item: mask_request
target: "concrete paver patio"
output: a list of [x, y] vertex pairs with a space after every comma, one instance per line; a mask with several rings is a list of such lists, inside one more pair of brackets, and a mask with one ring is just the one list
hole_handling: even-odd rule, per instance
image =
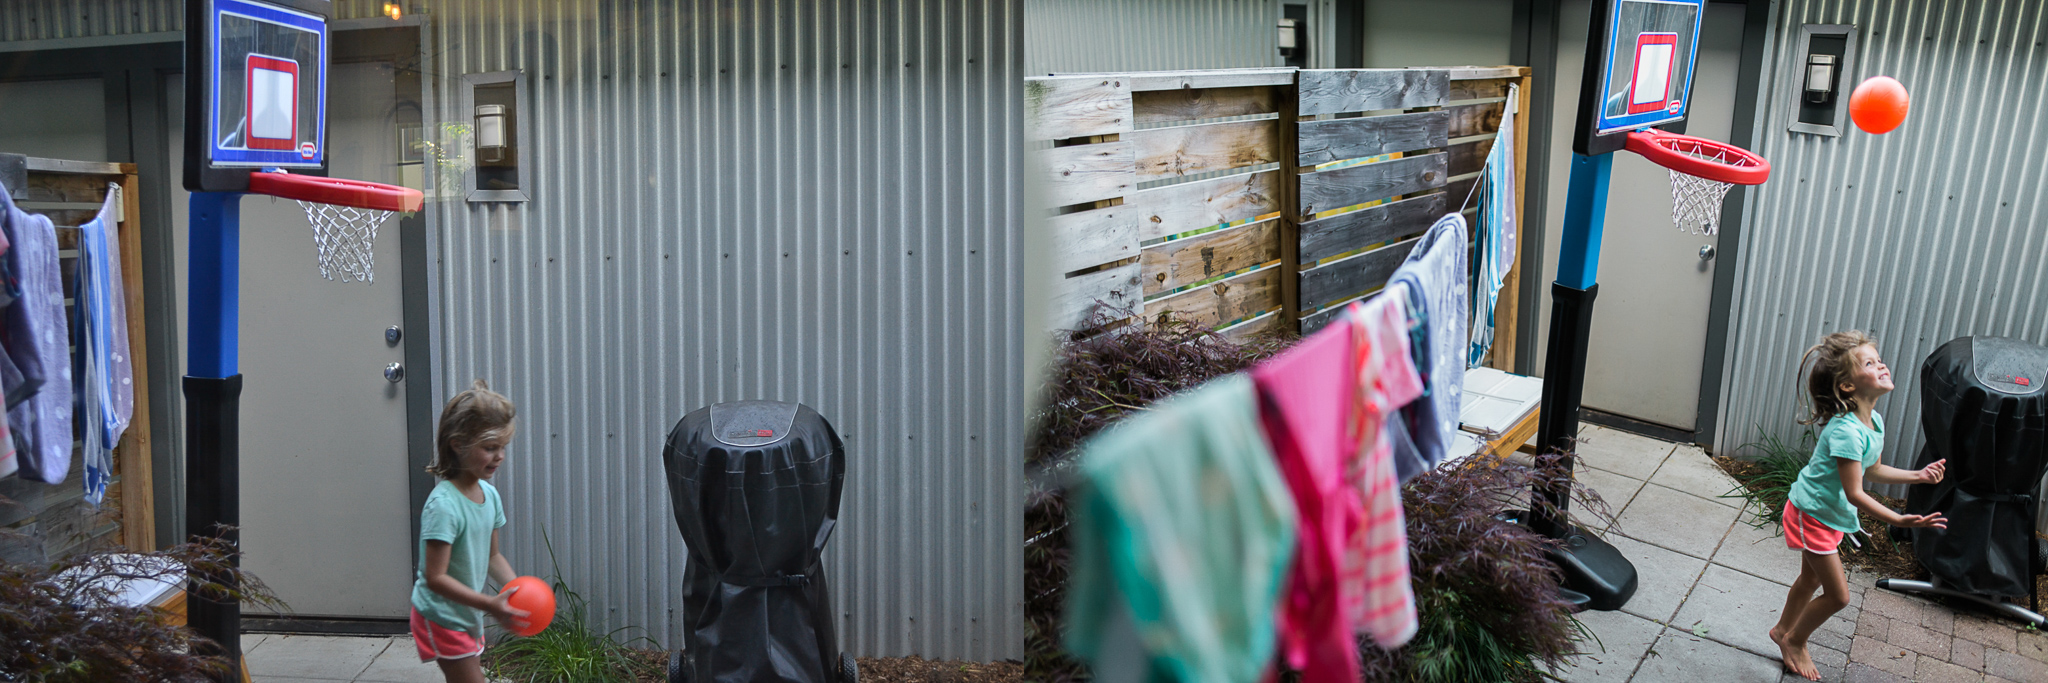
[[355, 683], [440, 683], [444, 680], [437, 665], [419, 662], [416, 648], [410, 636], [337, 636], [270, 634], [248, 634], [243, 637], [243, 650], [253, 683], [329, 683], [340, 681]]
[[[1698, 448], [1589, 425], [1581, 431], [1577, 479], [1601, 494], [1617, 515], [1619, 527], [1602, 531], [1637, 567], [1640, 587], [1620, 611], [1583, 613], [1579, 618], [1600, 641], [1557, 675], [1567, 681], [1749, 681], [1772, 683], [1804, 680], [1781, 670], [1778, 651], [1768, 636], [1798, 569], [1797, 555], [1785, 547], [1775, 528], [1754, 528], [1739, 499], [1720, 497], [1738, 486]], [[1900, 681], [2048, 682], [2048, 634], [1946, 607], [1921, 598], [1873, 588], [1878, 576], [1850, 571], [1851, 604], [1812, 636], [1809, 647], [1825, 682], [1872, 683]]]

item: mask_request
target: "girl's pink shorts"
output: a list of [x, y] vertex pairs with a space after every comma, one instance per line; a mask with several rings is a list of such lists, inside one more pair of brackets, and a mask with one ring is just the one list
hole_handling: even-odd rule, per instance
[[410, 615], [410, 626], [422, 663], [438, 660], [455, 660], [479, 655], [484, 647], [483, 638], [463, 631], [447, 628], [426, 619], [414, 608]]
[[1782, 526], [1788, 548], [1820, 554], [1835, 554], [1844, 536], [1843, 532], [1832, 528], [1800, 510], [1788, 501], [1782, 514]]

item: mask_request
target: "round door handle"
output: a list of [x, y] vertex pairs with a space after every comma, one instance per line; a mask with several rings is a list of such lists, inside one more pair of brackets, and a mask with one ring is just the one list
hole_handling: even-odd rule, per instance
[[402, 330], [399, 326], [394, 325], [387, 328], [384, 334], [387, 344], [395, 345], [401, 340], [403, 335]]
[[392, 383], [396, 383], [401, 382], [404, 378], [404, 369], [401, 363], [394, 362], [389, 364], [385, 367], [383, 373], [386, 380]]
[[1716, 254], [1715, 246], [1711, 245], [1705, 245], [1700, 248], [1698, 253], [1700, 260], [1708, 260], [1714, 258]]

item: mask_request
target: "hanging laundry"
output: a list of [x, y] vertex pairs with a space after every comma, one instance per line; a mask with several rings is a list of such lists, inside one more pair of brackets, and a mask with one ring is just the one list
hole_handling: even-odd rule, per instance
[[1358, 489], [1347, 485], [1346, 471], [1359, 446], [1348, 422], [1358, 395], [1359, 376], [1353, 366], [1353, 330], [1348, 324], [1330, 325], [1250, 371], [1260, 397], [1259, 414], [1279, 469], [1292, 493], [1298, 518], [1298, 549], [1279, 608], [1277, 622], [1284, 661], [1309, 681], [1356, 681], [1360, 674], [1351, 625], [1340, 583], [1345, 542], [1361, 523], [1364, 510]]
[[1260, 427], [1252, 378], [1240, 373], [1216, 379], [1192, 391], [1165, 400], [1094, 437], [1085, 447], [1079, 467], [1082, 480], [1073, 493], [1074, 552], [1066, 609], [1066, 649], [1091, 664], [1106, 657], [1105, 638], [1114, 604], [1128, 608], [1133, 627], [1150, 658], [1150, 680], [1195, 683], [1251, 683], [1269, 664], [1275, 645], [1275, 612], [1284, 572], [1295, 551], [1296, 512]]
[[1441, 463], [1458, 428], [1468, 339], [1465, 318], [1468, 296], [1468, 253], [1467, 226], [1462, 216], [1454, 213], [1443, 216], [1420, 238], [1389, 281], [1408, 285], [1412, 298], [1418, 300], [1425, 337], [1415, 347], [1416, 365], [1426, 384], [1427, 397], [1403, 409], [1407, 441], [1395, 450], [1396, 473], [1402, 482]]
[[1467, 366], [1477, 366], [1482, 363], [1494, 339], [1495, 315], [1498, 296], [1515, 261], [1517, 228], [1515, 220], [1515, 170], [1512, 152], [1516, 145], [1515, 132], [1519, 85], [1511, 83], [1492, 149], [1485, 163], [1482, 175], [1485, 192], [1479, 205], [1480, 225], [1476, 232], [1475, 254], [1480, 262], [1471, 318], [1473, 327]]
[[110, 185], [109, 194], [97, 216], [80, 227], [78, 270], [80, 280], [76, 308], [81, 319], [83, 369], [81, 386], [84, 421], [81, 453], [85, 459], [86, 501], [98, 505], [112, 476], [112, 452], [133, 413], [133, 380], [126, 329], [127, 321], [115, 227], [120, 204], [119, 187]]
[[1403, 407], [1423, 395], [1424, 385], [1413, 364], [1406, 310], [1409, 299], [1406, 284], [1394, 283], [1368, 301], [1352, 305], [1347, 317], [1355, 344], [1353, 367], [1358, 376], [1354, 433], [1361, 457], [1350, 474], [1364, 506], [1362, 519], [1346, 542], [1343, 595], [1357, 632], [1370, 636], [1380, 647], [1392, 649], [1406, 644], [1416, 633], [1418, 623], [1408, 569], [1407, 545], [1399, 484], [1394, 465], [1393, 440], [1380, 428]]
[[[10, 239], [12, 250], [21, 252], [23, 298], [14, 305], [27, 311], [32, 319], [28, 336], [34, 339], [35, 357], [42, 361], [45, 380], [34, 396], [8, 413], [19, 444], [25, 442], [28, 448], [17, 448], [17, 460], [22, 478], [49, 484], [61, 483], [69, 474], [72, 453], [69, 329], [65, 323], [54, 225], [45, 217], [20, 210], [4, 192], [0, 192], [0, 226]], [[14, 319], [8, 318], [8, 335], [15, 335]], [[15, 361], [27, 358], [25, 353]]]

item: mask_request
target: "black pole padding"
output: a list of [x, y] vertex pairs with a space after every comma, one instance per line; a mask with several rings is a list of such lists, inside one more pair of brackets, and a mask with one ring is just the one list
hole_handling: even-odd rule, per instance
[[[221, 538], [237, 553], [229, 559], [231, 566], [239, 566], [239, 532], [232, 528], [239, 525], [238, 415], [242, 378], [239, 374], [225, 378], [183, 377], [183, 389], [186, 400], [186, 530], [189, 538]], [[236, 683], [241, 680], [240, 613], [239, 602], [210, 600], [200, 595], [195, 583], [187, 582], [187, 624], [208, 642], [194, 642], [195, 653], [227, 657], [232, 667], [214, 678], [219, 683]], [[233, 575], [204, 577], [209, 580], [236, 588]]]
[[1556, 487], [1536, 491], [1542, 502], [1533, 506], [1531, 529], [1552, 538], [1563, 538], [1570, 530], [1567, 513], [1570, 496], [1570, 477], [1574, 464], [1575, 441], [1580, 423], [1581, 403], [1594, 300], [1598, 290], [1597, 284], [1583, 290], [1553, 282], [1551, 316], [1537, 440], [1539, 454], [1561, 453], [1566, 455], [1559, 459], [1563, 471]]

